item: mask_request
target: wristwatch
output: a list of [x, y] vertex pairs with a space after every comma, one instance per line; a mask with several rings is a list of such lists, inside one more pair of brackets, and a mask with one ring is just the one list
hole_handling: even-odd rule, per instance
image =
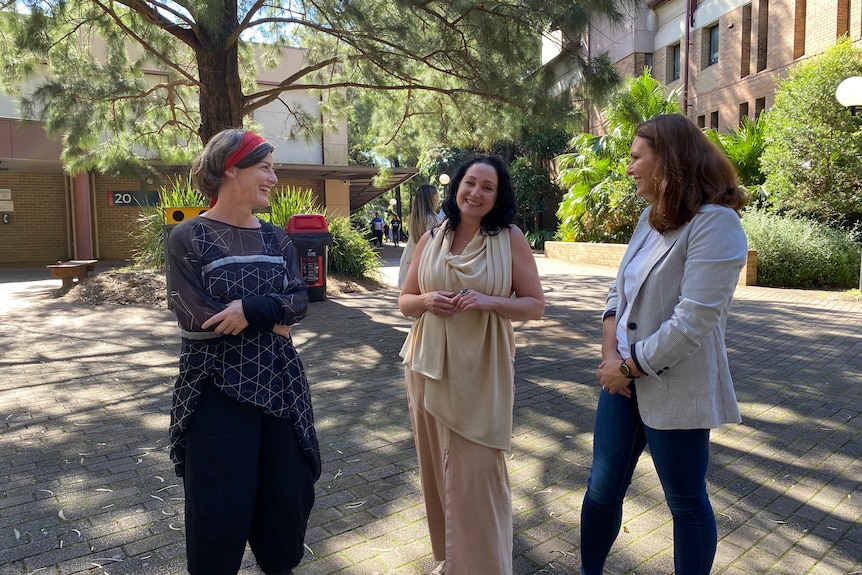
[[631, 370], [624, 360], [622, 360], [620, 368], [620, 373], [624, 376], [628, 378], [633, 380], [638, 377], [633, 375]]

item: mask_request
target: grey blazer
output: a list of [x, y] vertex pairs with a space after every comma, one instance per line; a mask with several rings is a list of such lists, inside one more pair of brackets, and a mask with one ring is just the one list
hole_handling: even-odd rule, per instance
[[649, 208], [642, 214], [608, 295], [604, 317], [630, 305], [627, 333], [633, 359], [644, 374], [635, 381], [639, 411], [644, 424], [656, 429], [694, 429], [713, 428], [722, 424], [741, 421], [729, 368], [725, 344], [726, 320], [736, 285], [747, 254], [747, 241], [738, 216], [732, 209], [709, 204], [702, 207], [689, 223], [664, 234], [639, 271], [632, 301], [625, 301], [623, 271], [642, 244], [650, 229], [647, 220]]

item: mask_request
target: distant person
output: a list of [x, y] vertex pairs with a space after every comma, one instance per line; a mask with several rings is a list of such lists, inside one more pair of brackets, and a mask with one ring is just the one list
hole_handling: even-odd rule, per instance
[[393, 214], [391, 221], [391, 227], [392, 241], [395, 247], [398, 247], [400, 239], [401, 231], [401, 221], [397, 215]]
[[725, 341], [725, 327], [735, 288], [748, 251], [739, 213], [747, 198], [729, 161], [694, 124], [682, 115], [662, 115], [642, 123], [636, 130], [627, 172], [636, 181], [636, 194], [649, 202], [637, 225], [608, 296], [603, 318], [602, 360], [596, 375], [601, 386], [594, 429], [593, 460], [581, 514], [581, 574], [600, 575], [621, 526], [623, 500], [641, 453], [647, 445], [673, 516], [675, 575], [709, 575], [717, 546], [716, 520], [706, 490], [710, 429], [741, 420], [729, 369]]
[[512, 322], [541, 318], [545, 303], [534, 256], [521, 230], [513, 224], [517, 210], [509, 173], [501, 160], [493, 156], [480, 156], [464, 164], [455, 175], [443, 207], [447, 218], [441, 226], [424, 233], [418, 241], [398, 303], [402, 314], [415, 319], [402, 349], [409, 407], [434, 559], [443, 562], [434, 572], [449, 575], [512, 575], [513, 532], [512, 503], [505, 454], [511, 447], [514, 394], [514, 336]]
[[414, 198], [408, 220], [409, 227], [407, 241], [401, 255], [399, 268], [398, 289], [402, 288], [416, 246], [422, 235], [427, 231], [440, 224], [442, 220], [437, 213], [439, 199], [437, 188], [429, 184], [419, 185]]
[[290, 326], [305, 317], [309, 300], [291, 237], [281, 228], [256, 218], [253, 210], [269, 207], [269, 193], [278, 181], [273, 168], [272, 146], [252, 132], [232, 128], [214, 135], [192, 166], [194, 188], [214, 202], [203, 215], [184, 221], [172, 230], [167, 247], [170, 295], [178, 321], [182, 343], [178, 378], [174, 388], [170, 430], [172, 460], [185, 488], [185, 523], [188, 572], [193, 575], [237, 575], [247, 542], [264, 574], [289, 574], [303, 559], [305, 531], [314, 500], [314, 484], [322, 471], [306, 374], [292, 342]]
[[379, 247], [383, 247], [384, 221], [380, 216], [379, 213], [375, 212], [375, 217], [371, 220], [370, 225], [374, 240], [373, 244]]

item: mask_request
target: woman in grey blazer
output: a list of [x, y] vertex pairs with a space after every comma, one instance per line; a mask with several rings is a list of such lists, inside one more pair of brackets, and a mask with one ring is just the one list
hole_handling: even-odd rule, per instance
[[675, 575], [708, 575], [714, 559], [717, 539], [716, 523], [706, 489], [710, 428], [741, 421], [729, 370], [725, 344], [725, 326], [735, 286], [746, 257], [747, 244], [738, 213], [748, 196], [738, 184], [734, 168], [722, 153], [683, 115], [662, 115], [642, 123], [636, 130], [627, 173], [635, 179], [638, 194], [651, 204], [641, 216], [609, 293], [603, 319], [602, 361], [596, 374], [602, 387], [598, 403], [594, 433], [593, 462], [581, 512], [581, 575], [599, 575], [621, 525], [623, 500], [641, 452], [648, 445], [674, 521]]

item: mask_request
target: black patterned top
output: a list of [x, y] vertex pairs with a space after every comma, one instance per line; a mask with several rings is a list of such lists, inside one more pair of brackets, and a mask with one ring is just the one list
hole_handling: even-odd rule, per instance
[[[178, 476], [184, 473], [184, 433], [204, 387], [210, 382], [235, 401], [259, 407], [267, 414], [292, 420], [304, 453], [311, 463], [317, 479], [321, 468], [309, 389], [303, 366], [291, 340], [271, 332], [274, 324], [291, 325], [306, 316], [308, 304], [307, 289], [299, 270], [295, 248], [286, 232], [264, 221], [259, 228], [241, 228], [199, 216], [178, 225], [170, 231], [166, 252], [170, 298], [177, 316], [182, 342], [178, 378], [174, 388], [170, 427], [171, 455]], [[236, 299], [243, 299], [243, 308], [250, 325], [237, 335], [222, 335], [201, 329], [201, 324]]]

